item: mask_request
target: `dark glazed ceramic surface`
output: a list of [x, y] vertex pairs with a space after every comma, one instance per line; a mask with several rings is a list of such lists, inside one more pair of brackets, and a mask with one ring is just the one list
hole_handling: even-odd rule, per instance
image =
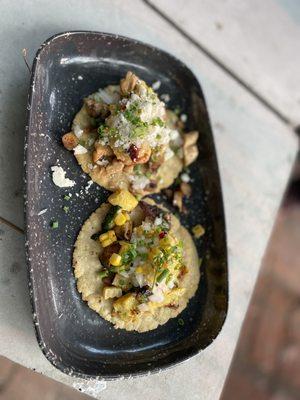
[[[161, 50], [127, 38], [95, 32], [71, 32], [57, 35], [43, 44], [36, 57], [33, 68], [29, 106], [29, 117], [26, 144], [26, 191], [27, 255], [30, 274], [31, 295], [37, 336], [41, 348], [49, 361], [66, 373], [84, 377], [101, 376], [105, 378], [113, 378], [156, 371], [184, 360], [208, 346], [217, 336], [224, 322], [227, 312], [228, 296], [226, 239], [221, 189], [213, 139], [204, 98], [200, 86], [193, 74], [183, 63]], [[190, 228], [200, 222], [206, 227], [206, 236], [196, 241], [199, 254], [203, 259], [200, 284], [196, 294], [180, 317], [185, 321], [183, 326], [175, 319], [153, 331], [146, 333], [133, 333], [114, 329], [110, 323], [104, 320], [84, 303], [76, 289], [71, 263], [73, 246], [81, 226], [91, 213], [107, 198], [108, 192], [94, 184], [86, 191], [86, 186], [89, 179], [81, 170], [71, 152], [66, 151], [61, 144], [61, 135], [69, 130], [72, 119], [81, 106], [83, 97], [108, 84], [117, 83], [127, 70], [132, 70], [149, 83], [161, 80], [160, 94], [167, 93], [172, 97], [168, 105], [171, 109], [179, 106], [188, 116], [188, 129], [199, 129], [199, 158], [190, 169], [193, 180], [193, 195], [187, 205], [189, 214], [181, 218], [183, 224]], [[50, 168], [54, 165], [61, 165], [67, 173], [67, 177], [76, 181], [76, 185], [70, 189], [60, 189], [52, 183]], [[60, 223], [58, 229], [52, 230], [49, 225], [54, 219]], [[66, 193], [72, 193], [72, 199], [67, 201], [62, 198]], [[62, 208], [65, 204], [71, 208], [69, 214], [65, 214]], [[155, 196], [160, 201], [166, 202], [162, 196]], [[45, 208], [45, 213], [38, 215]]]

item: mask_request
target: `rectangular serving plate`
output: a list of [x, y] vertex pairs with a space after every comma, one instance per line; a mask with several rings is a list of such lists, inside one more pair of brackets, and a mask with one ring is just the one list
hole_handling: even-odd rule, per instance
[[[37, 340], [44, 354], [50, 362], [63, 372], [84, 378], [99, 377], [111, 379], [157, 371], [187, 359], [205, 348], [216, 338], [225, 320], [228, 304], [227, 254], [224, 215], [221, 188], [213, 138], [206, 105], [200, 85], [193, 74], [182, 62], [165, 52], [135, 40], [111, 34], [95, 32], [69, 32], [59, 34], [47, 40], [38, 51], [33, 66], [28, 108], [29, 114], [25, 148], [26, 182], [26, 243], [31, 297]], [[182, 224], [189, 228], [200, 222], [205, 226], [206, 234], [196, 242], [199, 255], [202, 259], [200, 284], [196, 294], [179, 316], [185, 322], [178, 325], [178, 318], [172, 319], [155, 330], [145, 333], [137, 333], [117, 330], [88, 307], [77, 291], [71, 263], [74, 242], [83, 223], [96, 208], [107, 199], [108, 192], [94, 183], [89, 190], [84, 190], [89, 179], [81, 170], [72, 154], [64, 149], [61, 143], [62, 135], [70, 130], [71, 121], [81, 106], [84, 97], [109, 84], [117, 84], [129, 69], [149, 83], [161, 81], [159, 94], [167, 93], [170, 97], [169, 108], [179, 107], [188, 117], [187, 128], [199, 130], [199, 158], [190, 168], [192, 178], [193, 194], [187, 205], [189, 212], [181, 217]], [[67, 173], [67, 177], [76, 181], [75, 187], [68, 189], [60, 189], [53, 184], [50, 170], [52, 165], [60, 165]], [[56, 219], [59, 224], [58, 229], [52, 230], [49, 223]], [[70, 192], [73, 197], [66, 203], [63, 196]], [[63, 205], [68, 205], [70, 210], [67, 215], [63, 210]], [[160, 195], [155, 197], [159, 201], [163, 201]]]

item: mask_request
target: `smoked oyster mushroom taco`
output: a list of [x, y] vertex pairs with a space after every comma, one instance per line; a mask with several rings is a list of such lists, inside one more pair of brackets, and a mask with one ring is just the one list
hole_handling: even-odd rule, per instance
[[197, 146], [198, 132], [194, 131], [184, 134], [184, 125], [180, 118], [173, 112], [167, 109], [153, 89], [135, 75], [129, 71], [124, 79], [120, 80], [120, 85], [111, 85], [85, 98], [82, 108], [76, 115], [72, 125], [72, 131], [62, 136], [62, 142], [67, 149], [73, 151], [76, 158], [84, 172], [88, 173], [93, 181], [109, 190], [127, 189], [136, 194], [144, 195], [156, 192], [171, 185], [182, 169], [190, 164], [197, 158], [198, 152]]
[[150, 201], [138, 201], [128, 190], [121, 190], [112, 194], [105, 203], [92, 214], [83, 225], [76, 242], [73, 257], [73, 264], [78, 290], [90, 308], [94, 310], [105, 319], [113, 323], [114, 327], [133, 331], [144, 332], [154, 329], [180, 314], [187, 305], [189, 300], [195, 293], [198, 286], [200, 276], [198, 255], [193, 241], [190, 235], [175, 216]]

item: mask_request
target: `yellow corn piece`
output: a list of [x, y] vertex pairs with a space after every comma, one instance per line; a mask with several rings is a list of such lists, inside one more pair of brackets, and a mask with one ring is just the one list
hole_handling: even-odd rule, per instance
[[195, 226], [192, 229], [193, 233], [195, 237], [195, 238], [199, 238], [204, 235], [205, 231], [205, 230], [202, 225], [199, 224]]
[[139, 273], [141, 273], [139, 274], [143, 273], [144, 270], [142, 266], [138, 266], [137, 268], [136, 266], [136, 271], [134, 272]]
[[114, 241], [110, 239], [107, 239], [103, 241], [102, 240], [101, 244], [103, 247], [107, 247], [113, 243]]
[[117, 226], [121, 226], [125, 224], [127, 220], [126, 215], [125, 217], [124, 213], [120, 213], [115, 217], [114, 221]]
[[136, 198], [128, 191], [123, 189], [115, 192], [109, 196], [108, 201], [111, 204], [115, 206], [120, 206], [123, 210], [127, 211], [131, 211], [137, 206], [138, 202]]
[[111, 230], [107, 232], [108, 234], [108, 236], [109, 238], [114, 240], [115, 242], [116, 238], [117, 240], [116, 235], [114, 230]]
[[104, 233], [99, 236], [99, 241], [101, 242], [108, 239], [109, 237], [109, 233], [107, 232]]
[[115, 253], [113, 253], [110, 257], [109, 261], [111, 265], [115, 266], [119, 266], [121, 263], [121, 259], [122, 259], [120, 255]]
[[114, 310], [118, 312], [128, 312], [134, 309], [138, 304], [138, 303], [136, 299], [135, 294], [131, 293], [128, 293], [126, 294], [114, 301], [113, 306]]

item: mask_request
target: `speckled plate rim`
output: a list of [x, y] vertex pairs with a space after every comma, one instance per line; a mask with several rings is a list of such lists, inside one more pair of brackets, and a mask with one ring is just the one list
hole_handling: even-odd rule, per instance
[[[39, 326], [34, 297], [33, 275], [31, 265], [30, 251], [28, 239], [29, 233], [28, 224], [30, 217], [27, 212], [28, 198], [27, 200], [28, 180], [28, 175], [27, 162], [29, 157], [28, 146], [29, 129], [31, 120], [31, 107], [33, 98], [36, 69], [39, 61], [39, 57], [44, 48], [57, 39], [66, 36], [81, 34], [94, 34], [109, 39], [117, 39], [129, 41], [133, 43], [140, 44], [154, 50], [164, 54], [173, 59], [176, 63], [180, 64], [189, 71], [198, 83], [200, 85], [197, 79], [187, 65], [176, 57], [161, 49], [150, 44], [128, 37], [121, 35], [95, 31], [77, 30], [79, 31], [66, 31], [55, 34], [44, 41], [38, 49], [32, 64], [30, 83], [27, 102], [27, 123], [25, 128], [24, 151], [24, 211], [25, 227], [24, 231], [25, 235], [25, 253], [27, 268], [29, 293], [36, 338], [39, 346], [46, 359], [55, 367], [63, 373], [69, 376], [86, 380], [111, 381], [121, 379], [127, 379], [155, 374], [167, 370], [174, 368], [176, 365], [184, 363], [204, 350], [213, 343], [220, 333], [223, 327], [228, 314], [229, 296], [229, 290], [227, 290], [227, 296], [226, 309], [223, 315], [223, 318], [218, 331], [216, 331], [214, 336], [209, 339], [205, 348], [199, 349], [191, 348], [188, 354], [178, 355], [175, 361], [169, 361], [169, 363], [161, 367], [151, 366], [146, 370], [139, 371], [132, 373], [115, 374], [100, 376], [102, 375], [85, 374], [66, 366], [47, 350], [47, 346], [43, 340], [43, 336]], [[220, 204], [223, 217], [225, 244], [226, 242], [226, 227], [222, 189], [219, 172], [218, 171], [221, 196], [221, 200]], [[207, 114], [208, 123], [211, 129], [210, 117]], [[227, 281], [229, 272], [227, 267]], [[217, 151], [214, 147], [215, 157]], [[228, 259], [226, 255], [227, 266], [228, 266]], [[203, 96], [204, 103], [206, 102]]]

